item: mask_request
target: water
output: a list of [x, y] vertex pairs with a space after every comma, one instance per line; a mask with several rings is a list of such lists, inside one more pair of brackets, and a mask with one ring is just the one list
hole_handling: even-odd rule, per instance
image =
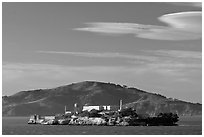
[[79, 126], [57, 125], [28, 125], [27, 122], [29, 118], [27, 117], [3, 117], [2, 120], [2, 134], [5, 135], [11, 135], [9, 134], [16, 135], [68, 135], [188, 135], [201, 135], [202, 133], [202, 118], [203, 117], [200, 116], [196, 117], [184, 117], [180, 118], [180, 121], [178, 122], [179, 126], [152, 126], [148, 127], [142, 126], [125, 126], [127, 127], [121, 126]]

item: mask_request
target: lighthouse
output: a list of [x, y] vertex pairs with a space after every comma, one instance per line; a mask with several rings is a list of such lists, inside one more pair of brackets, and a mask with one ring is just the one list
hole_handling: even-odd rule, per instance
[[76, 102], [74, 105], [74, 112], [77, 114], [79, 114], [79, 106]]
[[66, 110], [67, 112], [66, 107], [66, 106], [65, 104], [64, 112], [66, 115]]
[[120, 100], [119, 107], [119, 111], [123, 110], [122, 109], [122, 100]]

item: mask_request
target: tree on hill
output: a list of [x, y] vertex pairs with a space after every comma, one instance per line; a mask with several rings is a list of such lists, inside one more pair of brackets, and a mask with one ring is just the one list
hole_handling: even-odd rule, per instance
[[179, 117], [178, 116], [177, 114], [169, 113], [160, 113], [160, 115], [159, 113], [157, 117], [166, 118], [167, 119], [171, 119], [175, 122], [177, 122]]
[[122, 109], [119, 114], [123, 117], [127, 116], [138, 117], [137, 112], [136, 114], [136, 110], [135, 112], [132, 108], [125, 108], [127, 109]]
[[79, 116], [83, 117], [87, 117], [85, 116], [89, 117], [90, 115], [90, 114], [87, 110], [85, 111], [84, 111], [80, 113], [79, 112]]
[[100, 115], [99, 112], [102, 112], [94, 109], [92, 109], [89, 113], [89, 117], [101, 117], [101, 113]]

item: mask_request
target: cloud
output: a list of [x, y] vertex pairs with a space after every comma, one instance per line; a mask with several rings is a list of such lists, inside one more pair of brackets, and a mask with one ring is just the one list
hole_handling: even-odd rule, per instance
[[176, 69], [176, 67], [187, 66], [187, 68], [190, 68], [190, 66], [200, 68], [202, 60], [202, 53], [198, 51], [194, 51], [174, 50], [138, 50], [133, 56], [133, 54], [114, 52], [102, 52], [104, 53], [96, 52], [72, 52], [52, 51], [37, 51], [37, 53], [46, 54], [57, 54], [64, 55], [81, 57], [90, 58], [96, 58], [94, 59], [101, 58], [107, 59], [111, 58], [120, 59], [125, 59], [127, 62], [137, 64], [161, 64], [157, 66], [174, 66]]
[[148, 39], [165, 40], [191, 40], [200, 39], [202, 34], [202, 12], [200, 11], [191, 11], [189, 12], [182, 12], [176, 13], [166, 14], [158, 18], [158, 20], [167, 24], [168, 26], [145, 25], [141, 24], [131, 23], [121, 23], [101, 22], [97, 22], [87, 23], [88, 27], [82, 28], [76, 28], [73, 30], [84, 31], [100, 33], [116, 35], [133, 34], [137, 37], [142, 38]]
[[[96, 53], [90, 52], [71, 52], [49, 51], [38, 51], [39, 53], [46, 54], [60, 54], [64, 55], [81, 57], [90, 58], [94, 58], [95, 60], [98, 58], [108, 59], [111, 58], [120, 59], [124, 59], [125, 62], [121, 62], [121, 66], [126, 66], [122, 68], [123, 72], [125, 67], [128, 71], [132, 67], [137, 71], [141, 73], [146, 72], [153, 72], [161, 75], [168, 76], [180, 76], [185, 77], [185, 75], [196, 72], [200, 72], [202, 67], [202, 53], [197, 51], [193, 51], [173, 50], [141, 50], [134, 54], [136, 55], [124, 53], [107, 52], [103, 53], [95, 52]], [[104, 66], [104, 68], [108, 68], [108, 66]], [[98, 67], [97, 70], [101, 70]]]
[[202, 53], [198, 51], [193, 51], [175, 50], [140, 50], [136, 52], [138, 53], [132, 54], [127, 53], [111, 52], [74, 52], [56, 51], [36, 51], [37, 53], [48, 54], [58, 54], [65, 55], [82, 57], [93, 58], [116, 58], [125, 59], [138, 60], [155, 61], [161, 58], [167, 57], [172, 58], [189, 60], [193, 59], [200, 60], [201, 62], [202, 57]]
[[202, 2], [170, 2], [170, 4], [181, 6], [191, 6], [195, 7], [202, 8]]
[[136, 55], [124, 53], [110, 52], [103, 52], [105, 53], [95, 52], [96, 53], [92, 52], [69, 52], [53, 51], [37, 51], [38, 53], [53, 54], [57, 54], [68, 55], [81, 57], [96, 58], [113, 58], [128, 59], [140, 60], [153, 61], [157, 58], [155, 57], [151, 57], [153, 56], [149, 57], [144, 55]]
[[158, 57], [156, 61], [148, 63], [147, 66], [153, 69], [157, 69], [158, 71], [163, 72], [160, 70], [175, 71], [179, 73], [175, 73], [176, 75], [183, 74], [181, 75], [185, 75], [188, 73], [182, 73], [184, 72], [188, 72], [200, 71], [201, 73], [202, 65], [202, 52], [196, 51], [190, 51], [172, 50], [147, 50], [143, 52], [145, 52], [149, 54], [150, 56], [154, 56]]
[[196, 51], [190, 51], [174, 50], [146, 50], [142, 52], [149, 52], [147, 53], [156, 55], [160, 56], [169, 57], [180, 59], [178, 58], [189, 59], [196, 59], [201, 61], [202, 57], [202, 52]]

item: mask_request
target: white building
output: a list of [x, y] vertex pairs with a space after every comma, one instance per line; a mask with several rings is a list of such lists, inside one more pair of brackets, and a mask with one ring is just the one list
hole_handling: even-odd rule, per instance
[[113, 106], [109, 105], [107, 106], [103, 105], [99, 106], [89, 106], [87, 105], [83, 106], [82, 111], [90, 111], [94, 109], [97, 110], [106, 110], [117, 111], [115, 110], [121, 111], [122, 107], [122, 100], [120, 100], [119, 105], [120, 106]]
[[97, 110], [111, 110], [111, 106], [83, 106], [82, 112], [83, 111], [90, 111], [94, 109]]
[[71, 114], [73, 112], [69, 111], [65, 111], [65, 114]]

